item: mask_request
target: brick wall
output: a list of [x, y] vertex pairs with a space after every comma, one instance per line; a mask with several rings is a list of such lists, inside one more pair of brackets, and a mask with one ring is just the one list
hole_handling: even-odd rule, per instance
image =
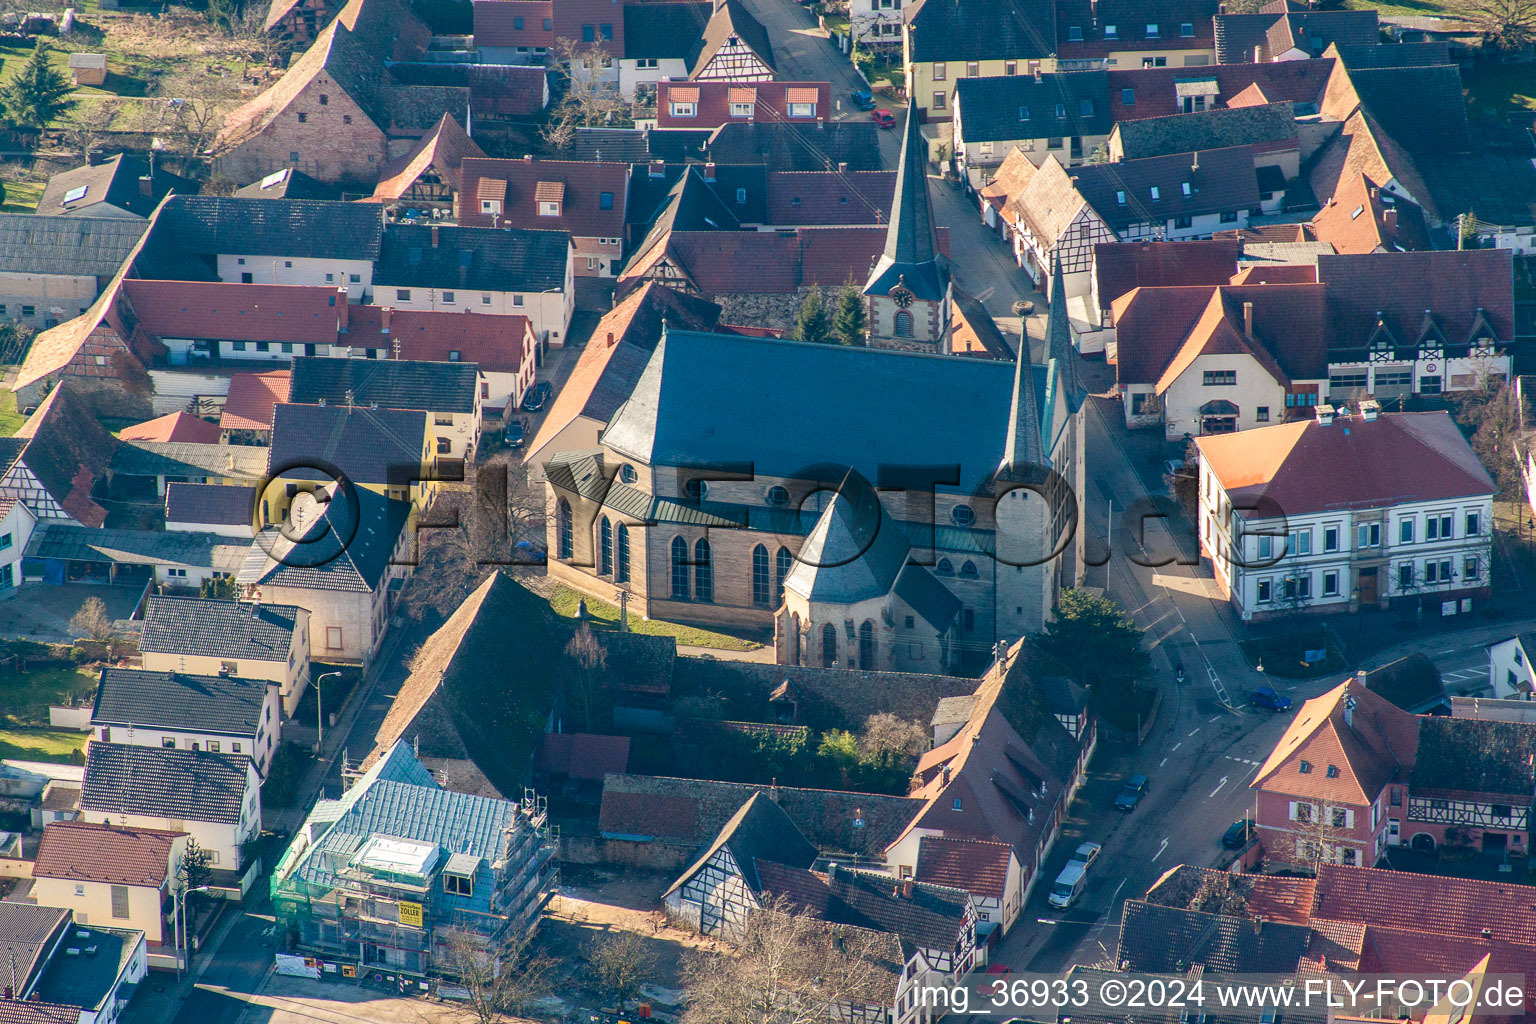
[[658, 842], [640, 842], [629, 840], [608, 839], [600, 836], [585, 836], [566, 833], [561, 836], [558, 854], [563, 862], [587, 865], [612, 865], [651, 870], [679, 870], [687, 864], [695, 848], [692, 843], [683, 845]]
[[[386, 156], [386, 135], [327, 74], [318, 75], [256, 136], [219, 155], [217, 160], [219, 171], [242, 185], [285, 167], [293, 167], [325, 182], [375, 183]], [[289, 158], [294, 152], [300, 154], [297, 163]]]

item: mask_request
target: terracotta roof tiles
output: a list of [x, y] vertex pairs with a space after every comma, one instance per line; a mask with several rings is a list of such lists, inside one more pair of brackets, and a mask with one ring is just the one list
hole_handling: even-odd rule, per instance
[[33, 870], [34, 876], [119, 884], [159, 887], [167, 880], [171, 852], [177, 838], [186, 833], [148, 829], [119, 827], [80, 821], [63, 821], [49, 823], [44, 829]]
[[1008, 845], [1000, 842], [939, 836], [925, 836], [920, 839], [915, 875], [919, 881], [936, 883], [966, 890], [979, 895], [1000, 899], [1004, 897], [1012, 851]]
[[231, 376], [229, 390], [219, 424], [221, 430], [246, 430], [271, 431], [274, 406], [288, 401], [291, 378], [291, 370], [281, 370], [256, 373], [238, 373]]
[[219, 426], [184, 412], [179, 411], [124, 428], [118, 434], [120, 440], [130, 440], [173, 442], [219, 443]]

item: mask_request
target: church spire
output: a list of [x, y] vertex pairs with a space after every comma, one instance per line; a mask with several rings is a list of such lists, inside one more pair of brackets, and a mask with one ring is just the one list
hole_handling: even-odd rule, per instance
[[895, 190], [884, 248], [864, 290], [866, 294], [888, 294], [902, 276], [904, 286], [920, 299], [938, 301], [944, 299], [948, 283], [948, 262], [939, 251], [927, 177], [927, 145], [921, 136], [914, 110], [909, 110], [898, 164]]
[[1075, 412], [1081, 407], [1085, 393], [1077, 374], [1075, 353], [1059, 256], [1054, 262], [1046, 335], [1047, 347], [1046, 358], [1057, 362], [1058, 386], [1063, 390], [1070, 411]]
[[999, 469], [999, 476], [1019, 479], [1030, 465], [1043, 465], [1046, 461], [1041, 432], [1041, 418], [1036, 398], [1028, 333], [1021, 332], [1016, 360], [1012, 399], [1004, 454]]

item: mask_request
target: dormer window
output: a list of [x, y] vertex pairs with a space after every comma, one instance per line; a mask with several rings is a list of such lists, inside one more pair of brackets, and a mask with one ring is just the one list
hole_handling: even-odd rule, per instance
[[1188, 182], [1184, 182], [1182, 185], [1182, 194], [1186, 197], [1190, 197], [1192, 194], [1192, 185]]
[[1159, 37], [1159, 23], [1146, 23], [1146, 38], [1151, 39], [1155, 39]]
[[1313, 766], [1309, 761], [1301, 760], [1298, 767], [1301, 774], [1310, 774]]
[[1117, 204], [1121, 206], [1126, 205], [1126, 195], [1124, 191], [1117, 191], [1116, 194]]
[[563, 182], [537, 182], [534, 196], [538, 210], [538, 215], [542, 217], [558, 217], [562, 215], [565, 186]]
[[1194, 23], [1186, 22], [1180, 24], [1180, 36], [1183, 38], [1192, 38], [1194, 35]]
[[1029, 110], [1028, 106], [1020, 106], [1018, 109], [1018, 120], [1022, 122], [1026, 122], [1030, 120]]
[[1090, 117], [1094, 115], [1094, 104], [1092, 99], [1084, 99], [1079, 101], [1080, 115], [1084, 117]]
[[473, 895], [473, 876], [445, 872], [443, 876], [443, 889], [447, 893], [468, 897]]
[[1160, 190], [1158, 186], [1150, 186], [1150, 198], [1155, 201], [1160, 200]]
[[1064, 104], [1058, 103], [1055, 108], [1055, 115], [1058, 119], [1065, 118], [1066, 114], [1066, 108]]
[[1107, 40], [1113, 40], [1118, 38], [1118, 32], [1117, 25], [1107, 23], [1104, 27], [1104, 32], [1103, 37]]
[[456, 362], [461, 361], [462, 355], [461, 350], [450, 350], [447, 360]]

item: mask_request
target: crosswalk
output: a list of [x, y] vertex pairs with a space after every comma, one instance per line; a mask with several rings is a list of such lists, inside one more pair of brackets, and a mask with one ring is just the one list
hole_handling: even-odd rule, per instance
[[1474, 666], [1443, 673], [1441, 677], [1443, 682], [1448, 685], [1461, 684], [1477, 681], [1487, 681], [1489, 671], [1488, 664], [1480, 666]]
[[1262, 762], [1250, 759], [1229, 755], [1224, 755], [1225, 759], [1254, 767], [1260, 766]]

